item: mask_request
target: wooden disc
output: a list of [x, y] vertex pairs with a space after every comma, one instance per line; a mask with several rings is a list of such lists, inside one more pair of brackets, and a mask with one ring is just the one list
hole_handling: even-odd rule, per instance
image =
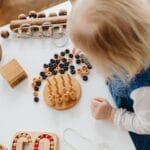
[[68, 109], [72, 107], [76, 104], [77, 104], [80, 99], [81, 94], [81, 90], [79, 82], [72, 76], [68, 74], [66, 74], [62, 75], [54, 76], [47, 80], [47, 83], [44, 90], [44, 98], [47, 105], [55, 109], [59, 110], [63, 110]]

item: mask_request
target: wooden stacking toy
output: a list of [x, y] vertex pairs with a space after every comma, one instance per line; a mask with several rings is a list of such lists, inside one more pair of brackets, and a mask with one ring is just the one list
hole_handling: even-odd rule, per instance
[[59, 110], [63, 110], [68, 109], [74, 106], [79, 101], [81, 93], [81, 90], [79, 82], [71, 75], [67, 74], [63, 74], [65, 75], [60, 75], [54, 76], [47, 80], [47, 83], [45, 87], [44, 94], [45, 101], [48, 105], [49, 106], [55, 109]]

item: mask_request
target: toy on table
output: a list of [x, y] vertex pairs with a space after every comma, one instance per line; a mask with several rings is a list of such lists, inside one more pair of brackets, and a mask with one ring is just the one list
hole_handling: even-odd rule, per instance
[[0, 44], [0, 62], [2, 59], [2, 48]]
[[63, 34], [64, 34], [66, 26], [67, 20], [67, 11], [65, 10], [61, 10], [57, 13], [50, 13], [47, 17], [45, 13], [41, 12], [37, 13], [36, 11], [30, 11], [27, 17], [25, 14], [21, 14], [19, 15], [17, 20], [12, 20], [10, 23], [10, 28], [17, 36], [18, 37], [52, 37], [55, 29], [58, 29], [58, 33]]
[[[84, 60], [83, 61], [81, 56], [80, 58], [80, 53], [77, 52], [77, 49], [75, 53], [73, 48], [73, 52], [72, 52], [68, 49], [64, 50], [66, 51], [61, 51], [60, 54], [54, 54], [53, 58], [51, 58], [49, 62], [43, 65], [43, 69], [40, 73], [40, 76], [35, 78], [33, 78], [32, 86], [34, 90], [33, 94], [35, 103], [36, 102], [39, 102], [39, 90], [43, 80], [49, 79], [54, 77], [55, 76], [59, 74], [59, 75], [70, 74], [74, 75], [77, 73], [82, 77], [83, 81], [88, 81], [88, 76], [90, 73], [91, 68], [92, 70], [92, 65], [88, 66]], [[82, 54], [87, 60], [88, 60], [84, 54]]]
[[29, 150], [58, 150], [58, 139], [56, 135], [52, 133], [48, 133], [44, 132], [46, 133], [32, 132], [19, 132], [14, 136], [11, 148], [11, 150], [24, 150], [26, 146]]
[[27, 78], [27, 75], [25, 71], [24, 70], [17, 61], [18, 60], [14, 59], [12, 60], [1, 68], [0, 72], [1, 74], [9, 84], [12, 88], [13, 88], [26, 78]]
[[1, 37], [5, 39], [9, 37], [10, 34], [9, 31], [5, 30], [3, 31], [1, 31]]
[[76, 79], [72, 76], [68, 74], [63, 74], [65, 75], [60, 75], [54, 76], [47, 80], [48, 81], [46, 85], [44, 90], [44, 94], [45, 102], [51, 107], [58, 110], [64, 110], [72, 107], [79, 101], [81, 93], [81, 90], [80, 85]]
[[9, 150], [7, 148], [2, 145], [0, 145], [0, 150]]

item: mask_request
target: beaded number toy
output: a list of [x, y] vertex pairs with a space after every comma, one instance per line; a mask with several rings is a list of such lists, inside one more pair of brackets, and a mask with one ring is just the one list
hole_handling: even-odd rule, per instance
[[11, 150], [24, 150], [25, 147], [28, 147], [28, 149], [33, 150], [58, 150], [58, 139], [56, 135], [51, 133], [46, 133], [30, 132], [20, 132], [16, 134], [13, 140]]

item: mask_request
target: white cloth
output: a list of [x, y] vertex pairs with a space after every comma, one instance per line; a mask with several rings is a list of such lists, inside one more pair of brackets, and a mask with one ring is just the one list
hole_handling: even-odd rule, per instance
[[146, 134], [150, 134], [150, 87], [141, 87], [143, 88], [139, 88], [133, 91], [130, 96], [131, 98], [134, 102], [133, 106], [134, 112], [130, 112], [125, 109], [117, 109], [115, 115], [114, 120], [114, 124], [118, 127], [125, 130], [135, 132], [133, 133]]

